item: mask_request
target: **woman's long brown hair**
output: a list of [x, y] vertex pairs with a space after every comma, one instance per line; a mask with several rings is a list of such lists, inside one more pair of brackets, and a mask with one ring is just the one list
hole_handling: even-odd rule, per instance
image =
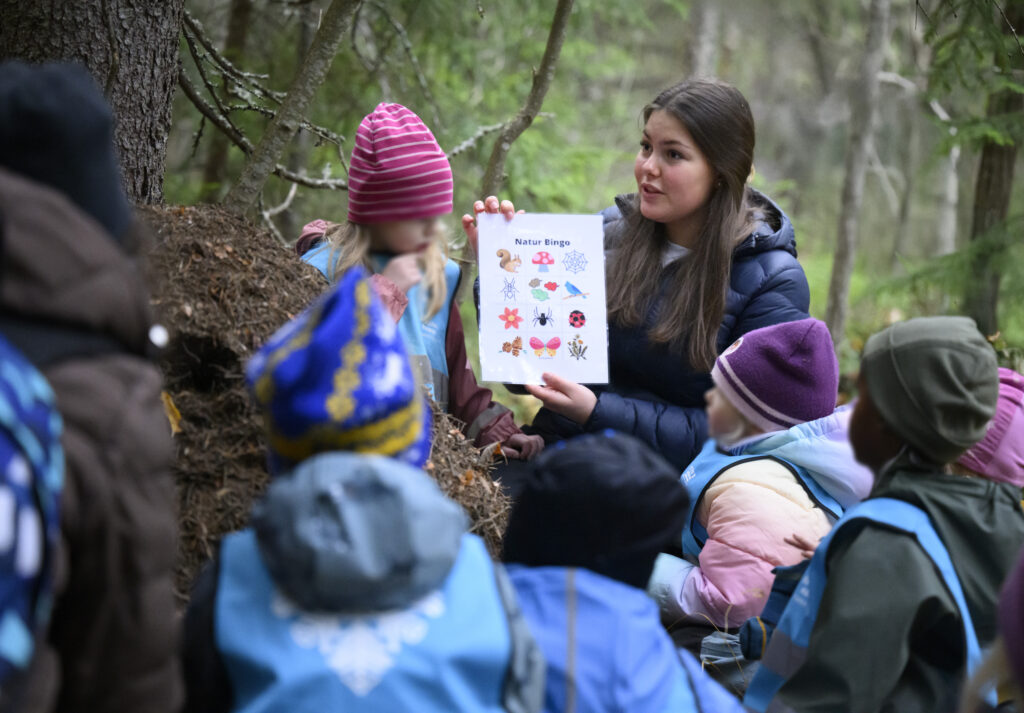
[[[652, 309], [658, 309], [647, 337], [656, 344], [667, 344], [672, 352], [686, 355], [692, 368], [709, 372], [717, 356], [717, 335], [723, 318], [730, 279], [733, 249], [747, 236], [753, 224], [752, 207], [746, 183], [752, 169], [755, 134], [753, 118], [747, 101], [736, 88], [716, 80], [688, 80], [662, 92], [642, 111], [645, 124], [654, 111], [664, 110], [684, 126], [713, 170], [713, 186], [707, 208], [707, 219], [689, 256], [662, 270], [661, 259], [667, 239], [664, 225], [642, 217], [638, 194], [634, 199], [633, 211], [626, 216], [623, 237], [611, 255], [607, 279], [609, 319], [621, 327], [642, 327]], [[664, 280], [669, 283], [659, 304]]]

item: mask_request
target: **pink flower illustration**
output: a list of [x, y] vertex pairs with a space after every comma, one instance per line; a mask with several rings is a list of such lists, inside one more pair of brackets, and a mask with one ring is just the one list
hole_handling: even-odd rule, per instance
[[499, 315], [499, 317], [505, 324], [505, 329], [514, 328], [518, 329], [519, 324], [525, 319], [518, 315], [518, 308], [510, 309], [506, 307], [503, 314]]

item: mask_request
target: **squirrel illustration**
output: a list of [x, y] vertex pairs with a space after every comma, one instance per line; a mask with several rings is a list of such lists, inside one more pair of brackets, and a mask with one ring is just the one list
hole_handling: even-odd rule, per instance
[[500, 259], [500, 267], [505, 270], [512, 273], [516, 273], [519, 266], [521, 266], [522, 262], [518, 254], [513, 257], [508, 250], [503, 249], [499, 249], [496, 254]]

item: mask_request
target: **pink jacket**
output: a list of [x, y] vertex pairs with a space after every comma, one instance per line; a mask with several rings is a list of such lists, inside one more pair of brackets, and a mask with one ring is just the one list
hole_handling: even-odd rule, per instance
[[[698, 506], [695, 516], [709, 534], [696, 565], [665, 554], [659, 558], [648, 590], [659, 602], [666, 625], [688, 620], [709, 621], [718, 627], [735, 628], [762, 610], [774, 580], [773, 567], [796, 564], [803, 558], [800, 550], [784, 541], [795, 534], [814, 544], [829, 531], [833, 523], [830, 517], [813, 503], [803, 486], [786, 466], [769, 458], [742, 462], [726, 470], [711, 483]], [[855, 462], [845, 433], [851, 410], [844, 408], [825, 418], [767, 436], [742, 448], [745, 454], [772, 454], [804, 467], [844, 508], [867, 496], [874, 479], [869, 470]]]

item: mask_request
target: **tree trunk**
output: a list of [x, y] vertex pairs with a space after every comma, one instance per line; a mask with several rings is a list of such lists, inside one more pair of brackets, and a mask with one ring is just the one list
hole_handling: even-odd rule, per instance
[[515, 117], [507, 123], [496, 140], [482, 181], [481, 196], [496, 195], [504, 181], [504, 164], [512, 144], [532, 123], [542, 105], [545, 96], [553, 78], [561, 48], [565, 38], [569, 16], [571, 15], [574, 0], [558, 0], [544, 53], [539, 68], [535, 70], [530, 92], [524, 105]]
[[866, 46], [858, 81], [853, 90], [851, 98], [852, 111], [849, 143], [847, 147], [836, 251], [834, 257], [826, 314], [826, 319], [836, 347], [844, 341], [848, 304], [848, 293], [855, 260], [858, 227], [869, 148], [877, 117], [879, 90], [878, 74], [881, 69], [888, 32], [890, 0], [871, 0]]
[[351, 19], [361, 0], [333, 0], [324, 15], [305, 59], [291, 85], [285, 98], [247, 162], [238, 181], [225, 198], [224, 207], [235, 213], [244, 213], [255, 203], [266, 181], [305, 117], [311, 100], [323, 82], [337, 52], [347, 33]]
[[894, 274], [902, 274], [903, 270], [901, 259], [904, 254], [907, 236], [910, 231], [910, 215], [915, 184], [914, 178], [918, 160], [920, 136], [916, 97], [907, 102], [908, 111], [904, 150], [901, 169], [904, 179], [904, 183], [900, 199], [891, 260], [891, 269]]
[[[1004, 238], [998, 237], [998, 232], [1005, 223], [1009, 209], [1017, 150], [1016, 144], [1002, 146], [990, 140], [984, 143], [977, 174], [970, 239], [972, 246], [981, 240], [991, 240], [996, 244], [977, 250], [971, 261], [970, 279], [965, 289], [964, 308], [966, 313], [974, 318], [983, 334], [990, 335], [998, 332], [998, 298], [1002, 274], [998, 264], [1004, 257], [998, 246], [1006, 243]], [[985, 115], [990, 118], [1019, 114], [1024, 110], [1024, 95], [1010, 90], [1004, 90], [989, 95]], [[1019, 1], [1006, 4], [1003, 31], [1008, 35], [1016, 28], [1024, 27], [1024, 2]], [[997, 55], [996, 64], [1002, 59]]]
[[[297, 42], [297, 57], [299, 65], [304, 60], [310, 46], [316, 30], [317, 10], [311, 2], [299, 8], [299, 34]], [[287, 167], [298, 174], [306, 164], [312, 145], [311, 135], [307, 132], [300, 132], [292, 144], [292, 149], [288, 155]], [[298, 238], [300, 225], [295, 210], [289, 208], [282, 213], [278, 219], [279, 230], [289, 243]]]
[[717, 72], [717, 58], [719, 39], [720, 17], [720, 9], [716, 0], [701, 0], [692, 7], [693, 29], [688, 53], [689, 59], [690, 75], [697, 77], [714, 77]]
[[[204, 168], [200, 200], [204, 202], [216, 202], [225, 179], [230, 143], [226, 135], [219, 131], [213, 133], [207, 153]], [[228, 26], [223, 52], [224, 56], [237, 66], [244, 52], [252, 15], [253, 0], [232, 0], [229, 13]]]
[[178, 43], [184, 0], [79, 0], [75, 2], [27, 2], [23, 0], [0, 0], [0, 59], [18, 58], [32, 62], [55, 60], [79, 61], [85, 65], [103, 89], [115, 115], [115, 139], [127, 194], [135, 203], [156, 203], [161, 202], [167, 140], [171, 117], [171, 102], [179, 71]]
[[937, 218], [935, 255], [939, 256], [949, 254], [956, 251], [956, 241], [959, 199], [959, 161], [962, 148], [958, 145], [954, 145], [942, 163], [942, 192]]

